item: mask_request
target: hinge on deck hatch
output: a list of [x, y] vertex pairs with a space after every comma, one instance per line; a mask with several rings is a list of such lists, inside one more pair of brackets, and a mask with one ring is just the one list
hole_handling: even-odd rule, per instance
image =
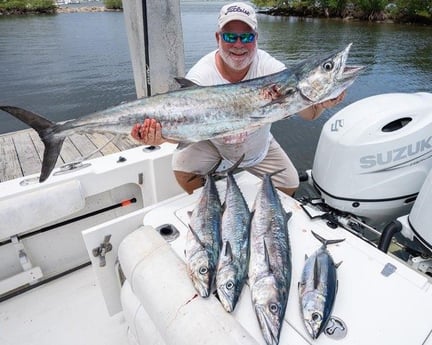
[[103, 268], [106, 264], [106, 260], [105, 255], [112, 250], [112, 244], [108, 241], [110, 241], [111, 236], [110, 234], [105, 236], [104, 241], [101, 243], [99, 247], [94, 248], [92, 251], [94, 257], [98, 257], [99, 255], [100, 261], [99, 266]]

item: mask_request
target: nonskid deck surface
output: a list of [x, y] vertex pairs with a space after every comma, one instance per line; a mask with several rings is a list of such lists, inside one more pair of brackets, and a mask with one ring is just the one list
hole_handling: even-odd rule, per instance
[[25, 293], [0, 303], [0, 344], [5, 345], [119, 345], [128, 345], [127, 328], [121, 312], [109, 318], [99, 286], [97, 284], [91, 267], [86, 267], [60, 278], [40, 286]]

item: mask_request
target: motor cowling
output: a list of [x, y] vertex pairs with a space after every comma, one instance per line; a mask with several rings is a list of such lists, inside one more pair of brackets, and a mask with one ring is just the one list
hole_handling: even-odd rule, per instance
[[432, 224], [431, 220], [432, 210], [432, 169], [425, 180], [416, 200], [408, 217], [408, 221], [411, 229], [415, 236], [421, 243], [427, 247], [432, 251]]
[[334, 208], [354, 214], [363, 218], [370, 224], [377, 227], [384, 225], [402, 215], [409, 213], [424, 181], [432, 166], [432, 93], [390, 93], [365, 98], [346, 107], [329, 119], [323, 127], [316, 151], [312, 171], [313, 182], [327, 204]]

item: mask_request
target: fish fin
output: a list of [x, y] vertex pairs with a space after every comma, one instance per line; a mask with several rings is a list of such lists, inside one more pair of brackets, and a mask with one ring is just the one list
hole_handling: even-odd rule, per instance
[[236, 162], [230, 167], [226, 169], [219, 172], [218, 171], [218, 175], [223, 175], [233, 173], [238, 167], [243, 160], [245, 156], [245, 154], [244, 154], [239, 158], [240, 159]]
[[314, 276], [313, 280], [314, 284], [314, 289], [317, 289], [320, 279], [319, 280], [320, 274], [320, 266], [318, 262], [318, 257], [315, 257], [314, 270], [313, 269]]
[[233, 256], [232, 249], [231, 245], [229, 241], [225, 241], [224, 244], [223, 248], [221, 252], [222, 252], [224, 257], [229, 258], [229, 262], [232, 262], [233, 260]]
[[292, 213], [293, 212], [289, 211], [285, 213], [285, 217], [287, 223], [288, 222], [292, 216]]
[[59, 137], [61, 136], [54, 137], [53, 129], [57, 124], [45, 118], [40, 115], [18, 107], [2, 105], [0, 109], [12, 115], [16, 118], [30, 126], [35, 130], [36, 130], [42, 141], [45, 147], [43, 158], [41, 174], [38, 182], [43, 182], [47, 179], [54, 168], [61, 150], [65, 137]]
[[305, 256], [305, 262], [308, 258], [308, 255], [306, 253]]
[[185, 149], [186, 148], [190, 145], [191, 145], [191, 142], [179, 142], [176, 148], [176, 150], [180, 151], [181, 150]]
[[43, 182], [47, 179], [54, 168], [61, 150], [63, 142], [64, 142], [65, 138], [58, 138], [42, 139], [43, 143], [44, 143], [45, 147], [43, 158], [42, 167], [39, 182]]
[[197, 234], [192, 228], [189, 224], [189, 229], [196, 240], [204, 249], [206, 247], [204, 243], [202, 242]]
[[187, 214], [189, 218], [191, 218], [193, 211], [188, 211]]
[[196, 174], [190, 178], [189, 178], [187, 182], [189, 182], [199, 177], [208, 176], [214, 175], [217, 169], [221, 163], [222, 162], [222, 158], [220, 158], [215, 164], [207, 173], [203, 174]]
[[322, 237], [313, 231], [311, 229], [311, 232], [314, 236], [317, 239], [325, 246], [326, 246], [330, 244], [334, 244], [339, 243], [345, 240], [345, 238], [343, 239], [328, 240]]
[[336, 269], [339, 268], [339, 267], [342, 263], [344, 261], [342, 261], [336, 264], [335, 265]]
[[179, 84], [181, 88], [199, 87], [199, 85], [188, 79], [183, 77], [175, 77], [176, 82]]
[[271, 177], [280, 173], [284, 171], [286, 168], [281, 168], [283, 169], [280, 169], [269, 174], [270, 178]]
[[268, 272], [272, 272], [271, 264], [270, 262], [270, 258], [268, 250], [265, 239], [263, 239], [264, 253], [264, 260], [267, 267]]
[[221, 163], [222, 162], [222, 158], [220, 158], [217, 162], [210, 170], [210, 171], [207, 172], [206, 175], [212, 175], [214, 174]]

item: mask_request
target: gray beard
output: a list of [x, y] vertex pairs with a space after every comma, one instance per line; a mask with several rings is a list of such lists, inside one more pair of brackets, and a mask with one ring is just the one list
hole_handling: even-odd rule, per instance
[[[239, 71], [244, 69], [248, 67], [252, 62], [256, 54], [257, 50], [257, 44], [254, 49], [255, 50], [248, 51], [249, 53], [248, 57], [240, 62], [240, 63], [230, 57], [230, 53], [220, 48], [219, 53], [222, 59], [228, 66], [234, 70]], [[242, 52], [242, 50], [239, 51]]]

